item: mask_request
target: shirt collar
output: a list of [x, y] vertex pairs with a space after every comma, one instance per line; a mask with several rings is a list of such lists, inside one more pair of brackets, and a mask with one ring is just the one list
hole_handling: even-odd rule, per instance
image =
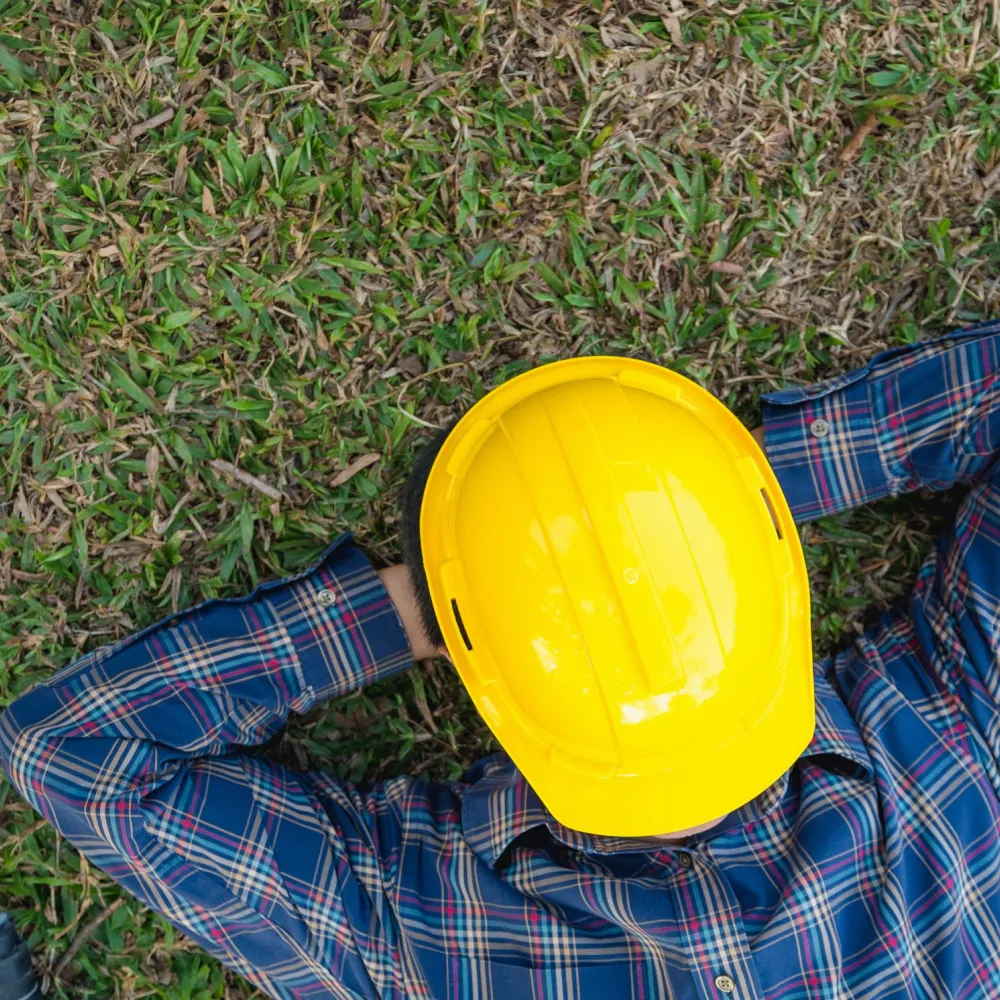
[[[503, 853], [520, 835], [543, 825], [556, 839], [573, 848], [593, 853], [650, 852], [650, 841], [621, 838], [599, 838], [569, 829], [556, 822], [510, 759], [502, 752], [481, 761], [468, 774], [462, 802], [462, 824], [466, 841], [479, 858], [493, 868]], [[827, 678], [818, 672], [815, 677], [816, 693], [816, 728], [812, 739], [801, 758], [836, 758], [870, 780], [873, 774], [871, 761], [855, 721]], [[741, 825], [767, 813], [780, 799], [787, 782], [787, 773], [778, 782], [732, 816]], [[727, 822], [720, 830], [729, 828], [734, 824]]]

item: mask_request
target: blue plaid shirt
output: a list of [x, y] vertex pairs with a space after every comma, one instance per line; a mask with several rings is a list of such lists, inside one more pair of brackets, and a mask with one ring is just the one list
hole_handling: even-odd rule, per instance
[[865, 368], [816, 387], [773, 393], [766, 404], [766, 448], [796, 514], [805, 519], [920, 487], [971, 486], [952, 527], [926, 559], [908, 609], [889, 612], [853, 646], [817, 665], [817, 730], [810, 747], [780, 781], [717, 828], [680, 847], [588, 837], [559, 826], [503, 755], [484, 760], [459, 784], [437, 785], [404, 778], [360, 789], [323, 773], [296, 773], [243, 751], [272, 737], [289, 715], [409, 666], [405, 636], [379, 579], [348, 537], [338, 540], [316, 568], [296, 578], [266, 584], [244, 599], [212, 601], [87, 656], [17, 700], [0, 719], [1, 758], [12, 781], [33, 806], [114, 879], [275, 998], [364, 998], [653, 1000], [904, 998], [951, 1000], [1000, 996], [1000, 668], [1000, 497], [994, 461], [1000, 439], [1000, 324], [885, 353]]

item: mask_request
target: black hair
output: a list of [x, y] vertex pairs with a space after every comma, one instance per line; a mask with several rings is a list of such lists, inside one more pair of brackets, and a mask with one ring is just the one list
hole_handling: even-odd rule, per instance
[[434, 610], [423, 560], [420, 533], [420, 513], [426, 484], [433, 464], [448, 435], [458, 421], [456, 420], [443, 429], [436, 430], [418, 453], [403, 486], [401, 510], [401, 541], [405, 565], [408, 569], [421, 620], [427, 636], [434, 647], [439, 648], [444, 647], [444, 638]]

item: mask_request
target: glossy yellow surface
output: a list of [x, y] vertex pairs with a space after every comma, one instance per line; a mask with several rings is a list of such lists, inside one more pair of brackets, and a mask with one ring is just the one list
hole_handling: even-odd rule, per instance
[[[814, 717], [807, 575], [796, 529], [775, 477], [752, 436], [725, 407], [693, 382], [662, 367], [625, 358], [589, 357], [539, 367], [490, 392], [465, 415], [446, 440], [429, 476], [421, 514], [421, 538], [431, 593], [453, 662], [485, 721], [557, 820], [572, 828], [603, 835], [642, 836], [670, 833], [711, 820], [753, 799], [793, 763], [812, 737]], [[457, 605], [472, 647], [469, 651], [454, 616]]]

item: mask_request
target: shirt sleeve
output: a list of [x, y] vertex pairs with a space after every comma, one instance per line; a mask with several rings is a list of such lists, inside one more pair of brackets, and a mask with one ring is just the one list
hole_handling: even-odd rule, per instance
[[[935, 725], [944, 726], [958, 706], [995, 786], [1000, 791], [1000, 465], [996, 462], [1000, 438], [1000, 323], [991, 323], [932, 341], [883, 353], [864, 368], [819, 385], [766, 396], [765, 447], [796, 517], [802, 520], [831, 513], [887, 495], [896, 495], [921, 488], [946, 489], [958, 483], [972, 487], [959, 507], [954, 525], [940, 538], [922, 566], [908, 609], [892, 609], [864, 640], [881, 654], [874, 661]], [[874, 659], [844, 654], [837, 663], [871, 665]], [[840, 685], [850, 692], [858, 680], [844, 676]], [[958, 728], [948, 731], [949, 740], [957, 739]]]
[[304, 712], [320, 701], [395, 672], [411, 663], [406, 636], [389, 597], [365, 556], [346, 535], [337, 541], [315, 568], [297, 577], [263, 585], [246, 598], [213, 601], [166, 620], [113, 646], [96, 650], [15, 701], [0, 717], [0, 758], [14, 786], [77, 847], [125, 887], [272, 996], [337, 997], [378, 996], [378, 963], [368, 951], [380, 935], [356, 937], [352, 927], [376, 929], [385, 904], [378, 860], [392, 838], [391, 807], [382, 791], [364, 796], [349, 785], [327, 782], [322, 802], [310, 780], [248, 751], [277, 732], [291, 711]]
[[990, 469], [1000, 442], [1000, 405], [996, 382], [1000, 373], [1000, 323], [990, 323], [936, 340], [883, 352], [862, 368], [814, 386], [784, 390], [764, 396], [766, 454], [778, 477], [795, 518], [807, 520], [841, 511], [889, 495], [897, 495], [923, 488], [946, 489], [958, 483], [977, 483]]

